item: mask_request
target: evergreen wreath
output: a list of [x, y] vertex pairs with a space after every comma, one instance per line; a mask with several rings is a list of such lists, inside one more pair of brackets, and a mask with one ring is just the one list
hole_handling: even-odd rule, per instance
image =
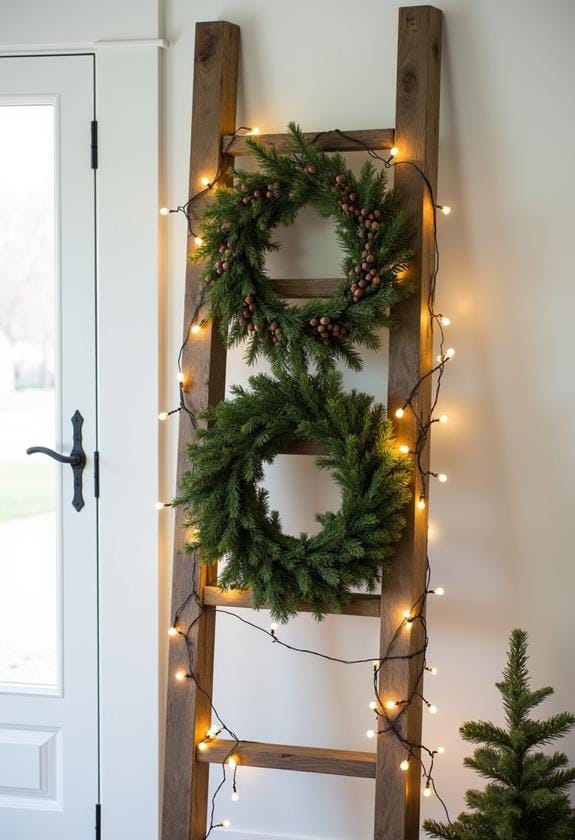
[[[332, 369], [317, 375], [282, 373], [276, 379], [263, 374], [250, 378], [250, 391], [238, 386], [233, 388], [235, 399], [221, 402], [203, 414], [209, 426], [198, 430], [196, 441], [188, 448], [193, 467], [183, 478], [178, 504], [184, 504], [190, 511], [189, 525], [195, 529], [196, 539], [188, 549], [199, 550], [204, 563], [227, 561], [218, 581], [221, 588], [252, 589], [255, 608], [269, 605], [273, 616], [283, 622], [296, 613], [303, 602], [309, 604], [317, 619], [349, 602], [351, 588], [363, 586], [373, 592], [386, 568], [405, 521], [401, 511], [409, 497], [410, 464], [392, 442], [392, 426], [383, 407], [366, 394], [342, 389], [341, 374]], [[296, 440], [315, 441], [327, 452], [316, 460], [319, 467], [330, 469], [342, 492], [340, 511], [316, 515], [322, 529], [316, 536], [283, 534], [278, 513], [269, 509], [267, 492], [259, 486], [263, 476], [263, 464], [272, 462], [285, 445]]]
[[[388, 189], [385, 169], [378, 173], [371, 160], [365, 163], [358, 178], [350, 171], [341, 155], [328, 155], [312, 143], [306, 142], [298, 125], [289, 124], [293, 148], [289, 154], [281, 154], [248, 137], [248, 142], [261, 171], [251, 173], [234, 169], [235, 186], [218, 190], [201, 218], [201, 244], [194, 258], [207, 264], [200, 278], [207, 284], [211, 312], [220, 322], [223, 337], [230, 346], [250, 337], [246, 358], [250, 364], [260, 353], [268, 357], [276, 371], [284, 368], [286, 357], [295, 370], [302, 370], [311, 359], [321, 364], [339, 357], [355, 370], [362, 366], [355, 344], [375, 349], [380, 345], [376, 328], [393, 324], [388, 309], [410, 292], [408, 284], [398, 282], [398, 273], [404, 270], [411, 254], [408, 247], [409, 231], [404, 212], [398, 209], [397, 195]], [[265, 254], [279, 248], [271, 237], [276, 227], [293, 223], [301, 207], [312, 205], [322, 217], [335, 219], [337, 236], [344, 253], [342, 268], [344, 276], [331, 299], [314, 299], [300, 307], [289, 306], [274, 290], [265, 271]]]

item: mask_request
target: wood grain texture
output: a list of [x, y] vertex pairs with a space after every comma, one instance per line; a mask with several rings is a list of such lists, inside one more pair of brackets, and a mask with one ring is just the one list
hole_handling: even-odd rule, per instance
[[[398, 160], [414, 161], [426, 174], [436, 192], [437, 176], [441, 39], [442, 13], [432, 6], [402, 7], [399, 12], [398, 58], [396, 105], [396, 143], [400, 151]], [[400, 165], [395, 168], [395, 183], [403, 207], [407, 212], [413, 229], [412, 246], [416, 255], [408, 272], [417, 292], [396, 307], [394, 312], [399, 328], [390, 333], [388, 404], [389, 414], [393, 416], [422, 374], [432, 367], [432, 335], [427, 305], [434, 260], [433, 221], [432, 206], [422, 178], [413, 167]], [[406, 774], [398, 766], [406, 756], [405, 750], [392, 734], [378, 736], [374, 840], [416, 840], [419, 836], [421, 771], [413, 759]], [[414, 498], [407, 509], [407, 526], [397, 551], [392, 572], [386, 577], [381, 606], [381, 652], [383, 656], [394, 633], [401, 622], [403, 610], [410, 608], [426, 589], [427, 510], [421, 511], [414, 506], [420, 491], [415, 475], [412, 485]], [[421, 656], [407, 662], [391, 662], [382, 669], [380, 687], [382, 698], [402, 699], [408, 696], [421, 673]], [[421, 743], [421, 702], [413, 702], [397, 723], [404, 737], [413, 743]], [[416, 622], [411, 631], [405, 630], [394, 653], [409, 654], [422, 648], [421, 625]], [[417, 433], [412, 412], [407, 412], [397, 425], [398, 440], [414, 448]], [[417, 408], [425, 418], [430, 415], [431, 383], [428, 379], [420, 391]], [[430, 460], [428, 448], [421, 461], [425, 470]]]
[[272, 279], [270, 282], [275, 291], [281, 296], [286, 299], [303, 299], [326, 298], [331, 297], [336, 292], [341, 280], [337, 278], [319, 279]]
[[239, 765], [272, 769], [278, 769], [363, 778], [375, 778], [375, 753], [331, 749], [281, 745], [242, 741], [235, 749], [233, 740], [214, 739], [208, 742], [206, 751], [198, 751], [197, 761], [201, 762], [221, 764], [232, 752]]
[[[162, 840], [201, 840], [205, 837], [208, 801], [208, 767], [195, 761], [195, 746], [212, 723], [209, 698], [198, 692], [192, 680], [176, 681], [174, 675], [177, 670], [190, 671], [185, 646], [179, 636], [170, 641], [162, 827]], [[235, 120], [239, 43], [239, 27], [223, 21], [196, 24], [189, 194], [194, 196], [201, 188], [200, 177], [214, 175], [221, 163], [226, 167], [232, 159], [221, 160], [221, 136], [234, 130]], [[198, 335], [192, 335], [185, 348], [182, 361], [187, 402], [195, 413], [224, 398], [225, 374], [225, 349], [220, 339], [217, 326], [209, 322]], [[177, 507], [175, 521], [172, 592], [172, 616], [192, 591], [216, 580], [217, 569], [196, 564], [185, 550], [184, 512]], [[193, 671], [209, 696], [212, 692], [215, 616], [208, 613], [196, 624], [191, 642], [196, 655]], [[198, 282], [200, 267], [187, 262], [184, 313], [184, 337], [196, 307], [200, 292]], [[182, 412], [180, 416], [177, 471], [178, 481], [189, 467], [186, 451], [192, 436], [192, 429], [188, 416]], [[183, 613], [181, 623], [186, 626], [198, 615], [199, 608], [193, 600]]]
[[[365, 147], [372, 150], [384, 150], [391, 149], [394, 144], [394, 129], [370, 129], [368, 130], [355, 130], [343, 131], [344, 137], [333, 131], [324, 132], [316, 141], [318, 147], [329, 152], [349, 152], [365, 150]], [[254, 137], [263, 146], [273, 146], [280, 152], [289, 152], [291, 148], [291, 136], [285, 132], [276, 134], [261, 134]], [[251, 152], [244, 136], [234, 138], [230, 135], [223, 138], [222, 143], [222, 149], [235, 156], [249, 156]], [[303, 135], [307, 141], [312, 142], [320, 132], [307, 132]]]
[[[253, 603], [251, 590], [220, 590], [218, 586], [205, 586], [203, 592], [203, 601], [206, 606], [251, 608]], [[380, 613], [381, 599], [379, 595], [374, 595], [361, 593], [354, 595], [350, 603], [343, 606], [340, 612], [333, 615], [348, 615], [372, 617], [379, 617]], [[306, 603], [299, 605], [299, 612], [311, 612], [312, 608]], [[265, 605], [260, 609], [266, 609]]]

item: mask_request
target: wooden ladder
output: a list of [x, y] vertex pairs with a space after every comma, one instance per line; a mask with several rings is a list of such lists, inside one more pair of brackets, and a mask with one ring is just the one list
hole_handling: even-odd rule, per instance
[[[185, 645], [176, 638], [170, 644], [162, 828], [162, 840], [203, 840], [207, 831], [209, 764], [223, 762], [235, 743], [215, 738], [204, 751], [196, 750], [212, 723], [210, 703], [213, 683], [215, 611], [208, 610], [189, 635], [195, 674], [203, 690], [199, 692], [193, 681], [177, 682], [173, 674], [190, 668]], [[435, 195], [437, 176], [441, 34], [442, 12], [428, 5], [399, 9], [398, 58], [395, 128], [344, 132], [350, 138], [360, 139], [363, 147], [335, 133], [323, 134], [317, 144], [327, 151], [388, 150], [397, 144], [401, 160], [412, 160], [426, 174]], [[392, 733], [378, 735], [376, 753], [243, 742], [234, 751], [241, 765], [343, 775], [375, 779], [375, 840], [416, 840], [419, 836], [421, 772], [417, 761], [411, 761], [407, 774], [398, 769], [406, 751]], [[244, 137], [232, 137], [235, 127], [239, 41], [239, 27], [219, 20], [196, 25], [189, 194], [194, 197], [201, 189], [201, 178], [233, 165], [235, 157], [250, 154]], [[413, 166], [397, 166], [394, 181], [412, 225], [414, 258], [408, 276], [417, 291], [395, 309], [399, 327], [390, 333], [388, 411], [391, 417], [432, 363], [432, 332], [428, 309], [429, 289], [434, 263], [433, 208], [422, 177]], [[404, 614], [426, 589], [427, 513], [414, 505], [422, 490], [414, 473], [412, 487], [414, 502], [407, 510], [407, 524], [382, 596], [359, 594], [343, 610], [344, 615], [381, 617], [381, 645], [382, 657]], [[187, 402], [195, 413], [224, 398], [226, 353], [216, 324], [210, 322], [185, 345], [182, 361]], [[250, 592], [219, 592], [216, 566], [194, 565], [185, 550], [184, 510], [176, 508], [172, 592], [173, 614], [194, 590], [202, 594], [204, 606], [251, 607]], [[421, 672], [421, 656], [386, 663], [383, 690], [391, 697], [408, 697]], [[273, 281], [281, 294], [292, 299], [332, 295], [338, 279]], [[416, 699], [399, 719], [402, 737], [412, 744], [421, 744], [422, 702]], [[186, 332], [200, 296], [198, 265], [187, 263], [183, 328]], [[189, 469], [187, 446], [193, 435], [187, 414], [180, 413], [177, 478]], [[410, 633], [402, 634], [394, 652], [407, 656], [423, 649], [423, 627], [417, 621]], [[398, 437], [413, 450], [418, 433], [413, 412], [407, 412], [398, 423]], [[424, 418], [430, 417], [431, 381], [429, 376], [417, 393], [415, 409]], [[257, 140], [282, 150], [288, 148], [286, 134], [262, 135]], [[188, 627], [202, 608], [191, 598], [179, 620]], [[310, 446], [294, 446], [290, 451], [312, 453]], [[429, 448], [423, 453], [422, 468], [428, 469]], [[220, 182], [231, 183], [226, 174]]]

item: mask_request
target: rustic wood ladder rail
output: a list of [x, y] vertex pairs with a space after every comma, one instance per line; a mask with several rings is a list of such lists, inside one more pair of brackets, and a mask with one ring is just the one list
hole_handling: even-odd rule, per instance
[[[216, 739], [202, 753], [195, 748], [212, 723], [210, 703], [213, 681], [215, 613], [208, 610], [191, 633], [195, 673], [206, 695], [190, 681], [176, 682], [175, 671], [189, 668], [185, 645], [176, 638], [170, 645], [162, 827], [162, 840], [203, 840], [207, 831], [209, 763], [222, 762], [234, 742]], [[441, 32], [441, 12], [430, 5], [399, 9], [398, 62], [395, 129], [348, 131], [372, 149], [385, 150], [398, 145], [401, 159], [413, 161], [424, 171], [435, 193], [437, 174]], [[241, 765], [375, 778], [375, 840], [415, 840], [419, 837], [420, 772], [415, 760], [405, 774], [398, 767], [406, 752], [392, 734], [378, 736], [376, 753], [242, 742], [235, 751]], [[200, 179], [232, 164], [234, 157], [249, 153], [244, 138], [230, 138], [235, 128], [239, 41], [239, 27], [223, 21], [196, 24], [189, 195], [195, 195], [201, 188]], [[390, 335], [388, 405], [391, 417], [432, 362], [432, 336], [427, 304], [434, 261], [433, 210], [422, 178], [412, 166], [397, 166], [394, 180], [412, 224], [414, 259], [408, 274], [417, 291], [397, 308], [399, 328]], [[410, 504], [407, 513], [407, 525], [396, 554], [393, 571], [381, 596], [359, 595], [342, 612], [347, 615], [381, 617], [381, 648], [384, 652], [404, 613], [426, 589], [427, 513]], [[226, 352], [216, 326], [210, 323], [185, 346], [183, 358], [186, 398], [195, 412], [224, 398]], [[172, 588], [172, 615], [194, 589], [202, 593], [205, 606], [250, 607], [250, 593], [218, 591], [216, 568], [198, 565], [197, 580], [192, 578], [192, 563], [185, 551], [184, 511], [176, 508]], [[422, 664], [417, 657], [386, 665], [384, 690], [391, 696], [407, 697]], [[337, 280], [275, 280], [278, 290], [287, 297], [298, 298], [331, 294]], [[187, 263], [183, 330], [187, 330], [199, 296], [198, 266]], [[402, 735], [413, 744], [421, 743], [422, 703], [414, 701], [401, 719]], [[177, 479], [188, 469], [186, 450], [192, 434], [189, 418], [180, 413]], [[321, 136], [320, 145], [328, 151], [359, 151], [361, 147], [333, 132]], [[401, 638], [396, 652], [406, 654], [422, 649], [422, 629], [418, 624]], [[408, 411], [397, 425], [401, 441], [413, 448], [417, 432], [413, 415]], [[429, 416], [431, 384], [428, 378], [417, 396], [422, 417]], [[191, 623], [200, 609], [192, 599], [181, 616], [182, 624]], [[261, 135], [258, 139], [284, 149], [287, 135]], [[419, 496], [418, 476], [413, 475], [414, 500]], [[292, 447], [293, 452], [312, 452], [311, 448]], [[424, 452], [424, 469], [430, 455]]]

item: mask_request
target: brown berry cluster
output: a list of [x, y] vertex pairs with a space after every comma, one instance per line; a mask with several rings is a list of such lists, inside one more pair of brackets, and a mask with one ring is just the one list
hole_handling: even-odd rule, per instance
[[281, 343], [282, 331], [280, 325], [275, 321], [270, 324], [270, 327], [269, 327], [272, 339], [274, 345], [277, 345]]
[[344, 339], [347, 335], [347, 328], [332, 321], [330, 317], [325, 316], [315, 317], [310, 319], [309, 323], [312, 328], [313, 333], [326, 345], [330, 344], [332, 340]]
[[253, 295], [249, 295], [244, 298], [244, 304], [242, 312], [243, 321], [246, 323], [248, 332], [252, 333], [253, 331], [259, 332], [259, 325], [255, 325], [253, 322], [253, 316], [257, 309], [256, 303]]
[[276, 182], [268, 184], [250, 191], [249, 186], [247, 182], [243, 182], [240, 187], [242, 192], [246, 194], [244, 196], [239, 203], [241, 205], [248, 205], [255, 201], [265, 198], [269, 199], [279, 197], [280, 193], [281, 183], [277, 180]]
[[229, 240], [218, 248], [221, 256], [214, 265], [215, 270], [219, 276], [220, 275], [231, 267], [231, 261], [230, 259], [232, 255], [231, 247], [231, 243]]
[[371, 211], [367, 208], [358, 206], [356, 193], [352, 192], [345, 175], [337, 175], [335, 188], [340, 194], [340, 206], [343, 213], [356, 218], [358, 226], [358, 237], [364, 241], [364, 248], [362, 254], [362, 262], [350, 271], [350, 277], [356, 277], [350, 288], [351, 297], [354, 302], [361, 300], [369, 287], [377, 287], [382, 283], [375, 265], [375, 257], [372, 252], [376, 233], [380, 226], [381, 211], [377, 210]]

